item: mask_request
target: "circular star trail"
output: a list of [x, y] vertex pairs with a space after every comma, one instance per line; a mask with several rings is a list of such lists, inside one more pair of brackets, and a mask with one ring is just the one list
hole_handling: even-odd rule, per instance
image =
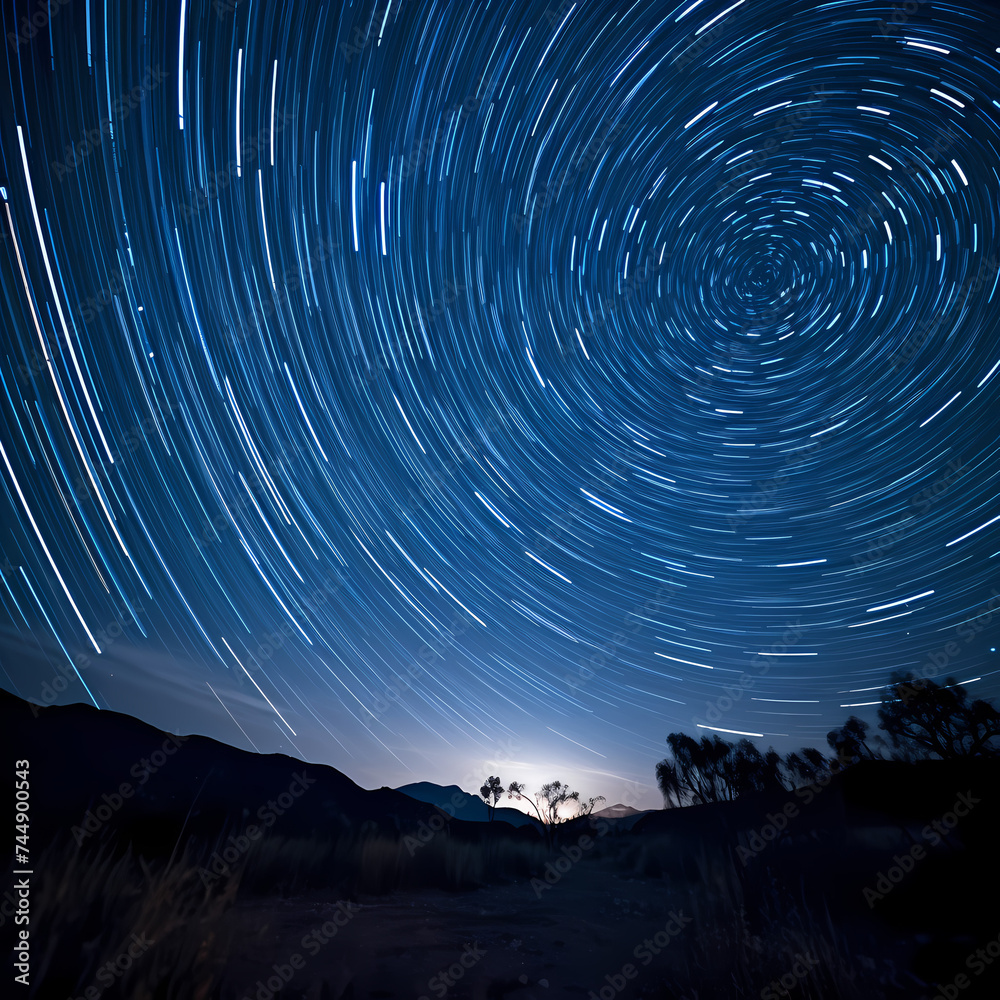
[[369, 779], [448, 778], [505, 742], [520, 765], [563, 766], [598, 792], [628, 778], [648, 785], [668, 731], [748, 733], [786, 748], [817, 743], [852, 711], [869, 717], [890, 672], [936, 660], [981, 697], [998, 691], [990, 638], [1000, 540], [997, 492], [1000, 36], [990, 8], [948, 3], [644, 3], [298, 4], [136, 4], [7, 4], [0, 174], [3, 304], [3, 598], [6, 686], [33, 700], [86, 701], [259, 749], [291, 748]]

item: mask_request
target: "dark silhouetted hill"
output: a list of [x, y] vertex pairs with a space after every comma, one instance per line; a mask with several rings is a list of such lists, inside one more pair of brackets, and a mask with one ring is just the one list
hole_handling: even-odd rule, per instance
[[127, 715], [83, 705], [38, 707], [0, 689], [0, 739], [8, 760], [26, 759], [30, 762], [32, 837], [39, 848], [63, 833], [91, 843], [109, 833], [151, 856], [169, 854], [180, 835], [212, 839], [221, 832], [269, 823], [268, 829], [288, 837], [329, 837], [363, 829], [366, 835], [380, 833], [395, 837], [442, 827], [444, 819], [451, 834], [474, 842], [481, 838], [477, 825], [445, 817], [434, 805], [387, 787], [366, 791], [334, 767], [304, 762], [281, 754], [259, 755], [201, 736], [173, 736]]

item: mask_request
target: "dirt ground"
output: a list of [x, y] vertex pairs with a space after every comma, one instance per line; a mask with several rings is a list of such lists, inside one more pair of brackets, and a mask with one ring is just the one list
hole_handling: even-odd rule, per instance
[[[268, 989], [278, 984], [273, 964], [285, 965], [288, 973], [292, 956], [299, 953], [303, 963], [280, 995], [284, 997], [338, 998], [442, 997], [496, 1000], [510, 994], [521, 1000], [540, 1000], [568, 994], [612, 993], [606, 975], [638, 997], [638, 987], [658, 985], [684, 937], [697, 931], [680, 895], [671, 893], [666, 881], [633, 879], [598, 861], [585, 861], [572, 868], [549, 888], [537, 891], [529, 880], [462, 893], [425, 891], [361, 898], [353, 908], [318, 893], [239, 904], [232, 916], [237, 935], [226, 976], [237, 999], [257, 1000], [258, 980]], [[634, 966], [635, 976], [622, 975], [623, 965]], [[318, 929], [324, 941], [305, 936]]]
[[[675, 984], [696, 983], [726, 962], [734, 937], [718, 927], [719, 906], [705, 905], [706, 887], [673, 886], [669, 878], [637, 878], [621, 872], [610, 859], [586, 859], [562, 875], [550, 889], [538, 891], [529, 879], [460, 894], [430, 890], [360, 897], [354, 905], [314, 892], [287, 898], [240, 902], [230, 916], [234, 940], [226, 970], [226, 1000], [293, 1000], [374, 1000], [436, 998], [483, 1000], [549, 1000], [570, 995], [599, 1000], [615, 1000], [763, 996], [773, 976], [791, 970], [798, 945], [793, 940], [780, 958], [760, 961], [760, 970], [741, 986], [704, 991]], [[819, 953], [820, 962], [798, 966], [803, 974], [793, 997], [919, 997], [922, 991], [900, 974], [912, 945], [870, 927], [820, 936], [835, 943], [835, 952]], [[833, 984], [828, 976], [851, 966], [851, 990]]]

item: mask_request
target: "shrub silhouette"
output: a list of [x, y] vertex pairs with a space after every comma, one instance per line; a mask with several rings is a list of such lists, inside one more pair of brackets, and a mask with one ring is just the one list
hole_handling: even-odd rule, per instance
[[1000, 756], [1000, 713], [991, 702], [984, 700], [969, 701], [968, 691], [949, 676], [941, 686], [932, 680], [903, 672], [894, 672], [882, 696], [882, 704], [878, 711], [879, 725], [887, 734], [894, 750], [905, 756], [948, 759]]
[[[882, 745], [879, 746], [879, 753], [875, 753], [868, 745], [866, 741], [868, 732], [870, 728], [869, 724], [856, 716], [851, 715], [841, 727], [830, 731], [827, 735], [827, 742], [831, 749], [842, 759], [859, 759], [864, 760], [878, 759], [882, 757]], [[876, 744], [884, 744], [883, 737], [876, 737]]]
[[[827, 742], [841, 763], [890, 758], [900, 760], [1000, 757], [1000, 711], [989, 700], [971, 700], [965, 688], [950, 676], [942, 684], [911, 673], [894, 672], [882, 694], [878, 725], [889, 737], [877, 736], [868, 743], [869, 724], [854, 715], [827, 734]], [[772, 747], [764, 754], [747, 738], [733, 745], [716, 735], [703, 737], [700, 741], [684, 733], [670, 733], [666, 739], [672, 755], [656, 764], [656, 778], [666, 808], [729, 801], [747, 793], [784, 787], [787, 791], [809, 784], [830, 767], [831, 761], [817, 748], [804, 748], [781, 757]]]
[[656, 764], [657, 782], [667, 807], [730, 801], [750, 792], [771, 790], [784, 787], [789, 790], [812, 781], [828, 766], [827, 758], [816, 748], [806, 748], [782, 758], [772, 747], [764, 754], [747, 738], [733, 745], [716, 735], [696, 740], [684, 733], [671, 733], [666, 739], [673, 755]]
[[[524, 784], [512, 781], [508, 789], [508, 796], [519, 800], [523, 798], [532, 805], [543, 827], [547, 845], [551, 847], [555, 839], [555, 830], [558, 825], [569, 820], [589, 815], [598, 801], [605, 801], [604, 796], [591, 797], [585, 805], [580, 805], [580, 793], [572, 790], [559, 780], [545, 784], [532, 798], [526, 793]], [[571, 801], [577, 803], [578, 811], [573, 817], [560, 816], [560, 808]]]

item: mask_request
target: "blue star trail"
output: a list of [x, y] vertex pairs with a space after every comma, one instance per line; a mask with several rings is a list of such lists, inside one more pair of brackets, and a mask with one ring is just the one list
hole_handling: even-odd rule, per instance
[[783, 750], [817, 744], [852, 711], [870, 719], [890, 671], [944, 658], [942, 670], [987, 698], [999, 693], [992, 602], [1000, 587], [997, 416], [1000, 411], [1000, 201], [1000, 31], [992, 8], [965, 3], [584, 3], [208, 4], [5, 3], [0, 184], [2, 315], [2, 683], [38, 703], [83, 701], [244, 746], [325, 760], [366, 782], [454, 781], [507, 746], [512, 777], [564, 778], [614, 802], [628, 781], [655, 805], [652, 769], [669, 731], [751, 733]]

